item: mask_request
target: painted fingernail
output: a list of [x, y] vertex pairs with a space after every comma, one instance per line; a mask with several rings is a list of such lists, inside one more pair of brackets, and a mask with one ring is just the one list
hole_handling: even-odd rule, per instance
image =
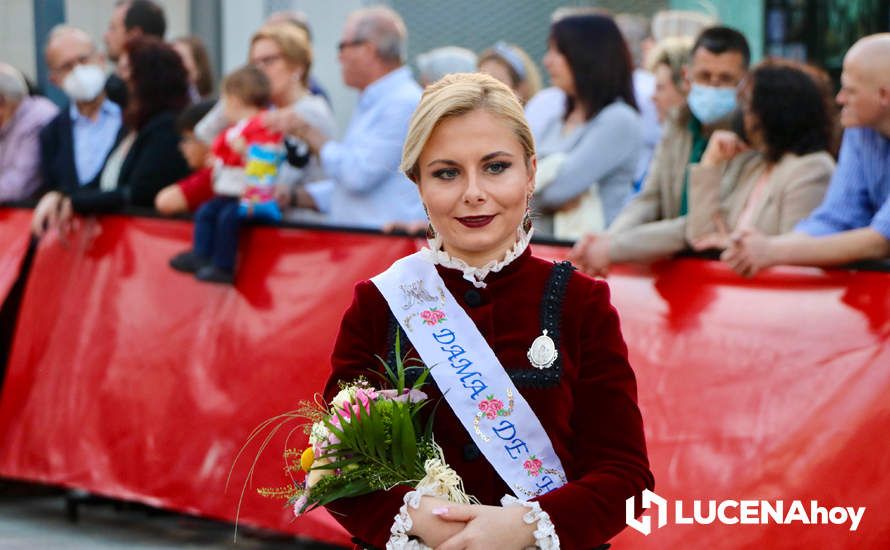
[[447, 507], [437, 507], [439, 508], [435, 508], [430, 512], [434, 515], [438, 515], [436, 516], [447, 514], [449, 510]]

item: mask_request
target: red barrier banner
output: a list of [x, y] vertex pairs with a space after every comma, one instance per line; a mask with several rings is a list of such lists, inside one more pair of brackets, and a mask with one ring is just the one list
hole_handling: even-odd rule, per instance
[[[203, 284], [167, 268], [167, 259], [190, 244], [189, 222], [111, 217], [85, 223], [65, 248], [51, 237], [40, 243], [25, 292], [0, 406], [0, 475], [86, 489], [97, 493], [221, 519], [235, 520], [239, 496], [260, 442], [249, 444], [225, 485], [236, 456], [254, 427], [321, 390], [339, 320], [351, 298], [353, 283], [382, 271], [396, 259], [417, 249], [417, 240], [338, 232], [264, 228], [246, 230], [236, 287]], [[636, 375], [658, 498], [648, 514], [649, 536], [629, 527], [613, 541], [619, 548], [886, 547], [890, 534], [882, 503], [890, 500], [890, 482], [884, 481], [890, 450], [883, 439], [890, 425], [890, 274], [777, 268], [748, 281], [737, 277], [718, 262], [684, 259], [643, 267], [618, 267], [609, 279]], [[342, 544], [349, 538], [323, 510], [295, 520], [282, 503], [258, 497], [255, 488], [281, 486], [284, 476], [282, 453], [288, 433], [272, 439], [245, 490], [239, 521]], [[849, 517], [835, 525], [845, 507], [865, 509], [854, 529]], [[566, 248], [535, 246], [537, 255], [563, 258]], [[294, 432], [286, 443], [301, 449], [306, 436]], [[806, 508], [805, 524], [793, 500]], [[784, 513], [772, 513], [779, 500]]]
[[17, 278], [30, 241], [30, 229], [31, 211], [22, 209], [0, 208], [0, 304], [3, 303]]

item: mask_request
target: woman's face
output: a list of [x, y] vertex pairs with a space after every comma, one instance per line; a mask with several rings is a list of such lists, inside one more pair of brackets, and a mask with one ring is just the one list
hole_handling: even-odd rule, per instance
[[253, 43], [250, 53], [250, 63], [263, 71], [267, 77], [270, 83], [272, 101], [279, 107], [286, 106], [280, 102], [286, 102], [290, 95], [291, 90], [298, 85], [302, 76], [302, 69], [293, 65], [288, 62], [279, 46], [273, 41], [262, 37]]
[[656, 109], [659, 122], [663, 122], [671, 110], [680, 105], [685, 101], [685, 95], [682, 90], [677, 87], [673, 81], [671, 68], [665, 64], [659, 64], [655, 69], [655, 90], [652, 96], [652, 99]]
[[417, 174], [419, 191], [433, 226], [442, 239], [445, 251], [473, 265], [480, 266], [492, 260], [500, 260], [516, 241], [516, 232], [526, 211], [529, 197], [534, 189], [535, 158], [531, 159], [528, 168], [523, 147], [511, 127], [503, 120], [481, 108], [467, 114], [442, 120], [428, 139], [418, 161]]
[[548, 48], [543, 60], [543, 64], [549, 75], [553, 85], [561, 89], [568, 95], [573, 96], [576, 94], [574, 78], [568, 61], [564, 55], [560, 52], [552, 40], [548, 44]]

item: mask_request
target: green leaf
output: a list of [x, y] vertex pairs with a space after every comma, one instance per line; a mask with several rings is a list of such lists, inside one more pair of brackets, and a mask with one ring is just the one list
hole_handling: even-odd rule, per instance
[[412, 389], [418, 390], [424, 385], [430, 373], [429, 369], [422, 367], [412, 367], [415, 368], [422, 368], [422, 372], [420, 374], [412, 387]]
[[391, 420], [392, 424], [392, 439], [391, 452], [392, 462], [395, 468], [400, 468], [404, 462], [402, 452], [402, 448], [399, 443], [403, 436], [403, 425], [401, 409], [394, 403]]
[[344, 417], [341, 415], [340, 410], [335, 410], [334, 413], [338, 419], [341, 427], [339, 430], [333, 426], [330, 422], [326, 421], [327, 426], [342, 442], [348, 446], [355, 446], [355, 436], [353, 427], [351, 427]]
[[[401, 431], [401, 444], [404, 464], [414, 466], [417, 461], [417, 445], [416, 436], [412, 420], [410, 414], [403, 414], [404, 422]], [[397, 446], [395, 439], [392, 445]]]
[[396, 373], [393, 369], [383, 358], [378, 355], [374, 355], [381, 363], [387, 374], [388, 379], [390, 386], [395, 387], [397, 384], [397, 377]]
[[[343, 468], [348, 465], [361, 463], [362, 459], [359, 457], [354, 457], [335, 461], [321, 465], [312, 467], [311, 470], [335, 470], [339, 468]], [[327, 457], [330, 455], [324, 455]]]
[[400, 340], [401, 332], [398, 327], [396, 329], [395, 344], [396, 370], [398, 377], [397, 391], [400, 396], [404, 390], [405, 380], [405, 369], [403, 359], [401, 355], [401, 347]]
[[[371, 423], [369, 417], [370, 413], [363, 410], [358, 417], [354, 418], [353, 423], [354, 421], [361, 435], [362, 440], [364, 444], [364, 450], [369, 455], [376, 455], [376, 444]], [[373, 403], [369, 403], [369, 410], [373, 410]]]
[[440, 398], [436, 402], [427, 420], [426, 427], [424, 431], [424, 437], [428, 439], [432, 439], [433, 425], [437, 410], [444, 399]]
[[385, 434], [383, 418], [379, 411], [375, 407], [372, 414], [369, 416], [370, 426], [375, 444], [376, 456], [380, 459], [386, 461], [387, 457], [385, 441]]
[[370, 485], [367, 480], [359, 478], [334, 491], [319, 496], [315, 506], [323, 506], [341, 498], [346, 497], [358, 496], [364, 494], [370, 493], [374, 490]]

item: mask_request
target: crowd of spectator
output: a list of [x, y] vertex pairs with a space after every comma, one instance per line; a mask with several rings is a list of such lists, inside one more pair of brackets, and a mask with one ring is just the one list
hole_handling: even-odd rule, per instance
[[418, 55], [416, 80], [406, 60], [407, 30], [399, 14], [386, 7], [363, 8], [347, 17], [337, 49], [343, 84], [360, 92], [348, 126], [338, 130], [325, 90], [313, 75], [312, 31], [304, 14], [276, 12], [252, 36], [245, 64], [216, 86], [206, 47], [197, 36], [185, 36], [165, 43], [165, 12], [152, 0], [126, 0], [117, 3], [104, 34], [104, 50], [83, 30], [63, 24], [50, 31], [43, 52], [51, 83], [69, 98], [62, 108], [33, 92], [21, 71], [0, 61], [0, 202], [34, 199], [33, 232], [67, 231], [77, 216], [117, 211], [132, 206], [154, 208], [163, 215], [195, 212], [195, 247], [171, 261], [174, 267], [215, 283], [234, 281], [238, 229], [243, 219], [289, 220], [389, 230], [422, 231], [427, 222], [416, 189], [398, 168], [408, 123], [425, 87], [450, 73], [482, 71], [508, 84], [525, 107], [537, 148], [536, 190], [532, 203], [537, 233], [575, 242], [571, 259], [587, 273], [605, 276], [614, 262], [648, 262], [689, 250], [719, 250], [723, 261], [743, 276], [779, 264], [827, 266], [890, 256], [890, 33], [862, 37], [846, 54], [838, 95], [828, 74], [814, 66], [770, 57], [751, 68], [750, 48], [743, 34], [700, 14], [664, 11], [651, 19], [587, 8], [558, 9], [553, 16], [543, 65], [552, 86], [543, 89], [536, 64], [519, 46], [501, 41], [478, 53], [452, 45]]

